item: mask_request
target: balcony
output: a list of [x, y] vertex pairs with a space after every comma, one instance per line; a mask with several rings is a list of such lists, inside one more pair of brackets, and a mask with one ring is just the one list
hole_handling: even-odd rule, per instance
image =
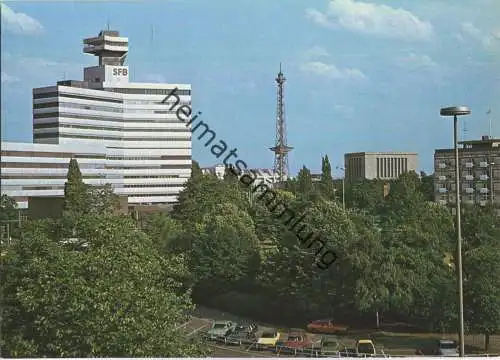
[[442, 187], [441, 187], [438, 189], [439, 193], [447, 193], [448, 191], [446, 188]]
[[488, 162], [480, 162], [479, 166], [482, 168], [485, 168], [489, 166]]
[[478, 189], [481, 194], [486, 194], [490, 191], [489, 190], [488, 188], [481, 188], [479, 189]]
[[468, 163], [465, 163], [465, 167], [468, 168], [472, 168], [474, 167], [474, 163], [470, 162], [466, 162]]
[[474, 180], [474, 176], [470, 174], [466, 174], [464, 177], [466, 181], [470, 181]]
[[483, 175], [479, 175], [481, 176], [479, 177], [481, 181], [485, 181], [489, 179], [489, 176], [485, 174], [481, 174]]
[[438, 177], [439, 181], [445, 181], [446, 180], [446, 176], [441, 175], [441, 176]]
[[464, 191], [465, 189], [465, 193], [469, 194], [473, 194], [474, 193], [474, 189], [469, 187], [470, 188], [465, 188]]
[[446, 163], [439, 163], [438, 166], [439, 169], [445, 169], [447, 167]]

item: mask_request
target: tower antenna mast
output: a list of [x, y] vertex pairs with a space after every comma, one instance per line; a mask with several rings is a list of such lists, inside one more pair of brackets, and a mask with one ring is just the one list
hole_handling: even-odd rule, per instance
[[282, 71], [280, 62], [280, 70], [275, 80], [277, 84], [277, 99], [276, 122], [276, 138], [274, 147], [269, 148], [275, 154], [274, 165], [274, 171], [278, 178], [278, 182], [282, 183], [287, 180], [289, 175], [288, 158], [288, 152], [294, 148], [287, 145], [287, 135], [285, 118], [284, 95], [284, 84], [286, 79]]

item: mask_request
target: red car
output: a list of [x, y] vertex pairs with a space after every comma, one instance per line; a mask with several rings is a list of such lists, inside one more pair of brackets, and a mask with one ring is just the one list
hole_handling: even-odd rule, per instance
[[319, 333], [345, 333], [349, 330], [347, 325], [338, 324], [332, 319], [324, 319], [322, 320], [317, 320], [310, 322], [307, 326], [308, 332]]

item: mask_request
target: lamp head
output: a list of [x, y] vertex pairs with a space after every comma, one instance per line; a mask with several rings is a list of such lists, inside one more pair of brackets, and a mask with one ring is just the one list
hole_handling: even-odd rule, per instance
[[454, 106], [450, 107], [440, 108], [440, 115], [443, 116], [456, 116], [469, 115], [471, 112], [470, 108], [466, 106]]

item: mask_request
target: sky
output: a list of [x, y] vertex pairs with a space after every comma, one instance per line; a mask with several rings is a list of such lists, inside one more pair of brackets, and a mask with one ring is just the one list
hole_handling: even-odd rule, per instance
[[[452, 147], [452, 120], [439, 117], [439, 109], [444, 106], [467, 105], [473, 110], [470, 116], [461, 118], [460, 139], [476, 139], [488, 134], [491, 120], [493, 136], [500, 137], [500, 43], [500, 0], [385, 0], [294, 0], [280, 1], [258, 0], [174, 0], [146, 1], [109, 1], [49, 2], [5, 1], [1, 3], [1, 140], [32, 142], [32, 88], [53, 85], [60, 79], [83, 79], [83, 67], [96, 65], [97, 58], [82, 53], [82, 38], [95, 36], [108, 27], [129, 38], [128, 62], [132, 81], [192, 84], [192, 111], [202, 111], [202, 119], [232, 148], [238, 148], [238, 157], [254, 168], [272, 168], [275, 155], [268, 149], [275, 144], [276, 114], [276, 76], [281, 62], [285, 77], [285, 107], [288, 144], [294, 148], [289, 154], [289, 165], [292, 176], [304, 165], [314, 172], [321, 171], [321, 156], [328, 155], [335, 176], [340, 176], [345, 152], [404, 151], [419, 153], [420, 170], [432, 172], [434, 149]], [[214, 165], [219, 162], [193, 135], [193, 158], [203, 166]]]

